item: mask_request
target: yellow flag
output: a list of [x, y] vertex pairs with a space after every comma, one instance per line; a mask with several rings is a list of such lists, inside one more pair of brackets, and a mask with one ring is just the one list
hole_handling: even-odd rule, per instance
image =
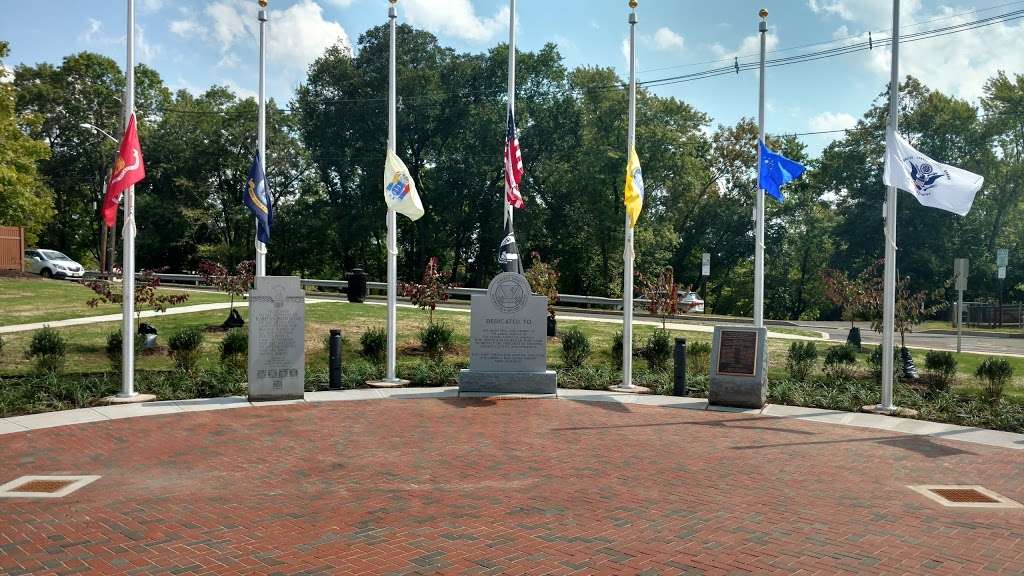
[[634, 148], [631, 152], [627, 168], [624, 197], [624, 202], [630, 222], [630, 227], [634, 228], [643, 206], [644, 196], [644, 185], [640, 163], [639, 159]]

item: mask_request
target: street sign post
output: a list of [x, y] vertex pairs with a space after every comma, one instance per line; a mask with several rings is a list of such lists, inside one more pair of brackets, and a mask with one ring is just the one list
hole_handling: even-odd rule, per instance
[[705, 277], [710, 277], [710, 253], [702, 253], [702, 262], [701, 275]]
[[1004, 291], [1003, 286], [1006, 275], [1006, 269], [1008, 265], [1008, 249], [1002, 248], [997, 250], [997, 277], [999, 281], [999, 306], [997, 318], [998, 318], [998, 326], [1002, 328]]
[[967, 281], [969, 270], [969, 260], [966, 258], [956, 258], [954, 265], [955, 288], [958, 293], [958, 301], [956, 309], [957, 345], [957, 352], [961, 353], [961, 341], [963, 313], [963, 296], [967, 286]]

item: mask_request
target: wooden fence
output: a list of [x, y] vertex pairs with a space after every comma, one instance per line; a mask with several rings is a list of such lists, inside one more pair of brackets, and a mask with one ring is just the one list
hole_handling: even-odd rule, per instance
[[21, 227], [0, 226], [0, 270], [5, 271], [11, 270], [23, 272], [24, 262], [24, 231]]

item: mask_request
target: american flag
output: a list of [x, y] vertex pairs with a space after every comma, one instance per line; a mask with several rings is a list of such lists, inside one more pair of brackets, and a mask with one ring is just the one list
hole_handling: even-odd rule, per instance
[[513, 110], [509, 109], [507, 119], [507, 131], [504, 155], [504, 164], [506, 197], [509, 204], [515, 208], [523, 208], [524, 204], [520, 188], [520, 184], [524, 171], [520, 146], [518, 139]]

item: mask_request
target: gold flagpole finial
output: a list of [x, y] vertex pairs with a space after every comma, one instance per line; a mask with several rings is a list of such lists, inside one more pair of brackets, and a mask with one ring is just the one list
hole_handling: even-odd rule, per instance
[[398, 0], [388, 0], [391, 5], [393, 5], [397, 4]]
[[762, 8], [759, 12], [759, 16], [763, 19], [765, 19], [768, 17], [768, 13], [767, 9]]
[[266, 8], [268, 4], [268, 1], [266, 0], [258, 0], [258, 3], [261, 8]]
[[629, 7], [632, 9], [636, 9], [638, 5], [638, 1], [636, 0], [629, 0]]

